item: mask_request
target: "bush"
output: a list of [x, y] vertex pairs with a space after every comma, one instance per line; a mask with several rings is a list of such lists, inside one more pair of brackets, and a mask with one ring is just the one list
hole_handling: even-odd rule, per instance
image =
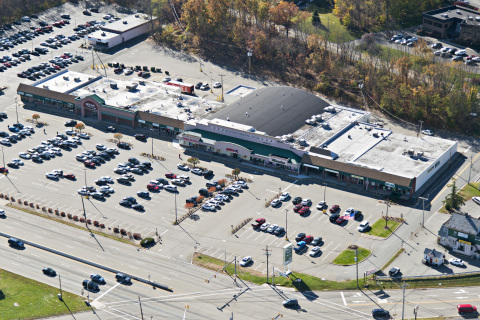
[[59, 213], [55, 214], [58, 216], [61, 214]]
[[99, 228], [103, 228], [101, 229], [105, 228], [105, 225], [103, 223], [99, 225], [101, 227]]
[[26, 206], [29, 204], [28, 201], [24, 201], [23, 204]]
[[4, 197], [3, 193], [0, 193], [0, 198], [4, 198]]
[[119, 229], [116, 227], [113, 228], [114, 233], [119, 233]]
[[48, 210], [48, 213], [53, 213], [53, 211], [50, 207]]
[[40, 207], [37, 203], [36, 208], [37, 209], [41, 208]]
[[87, 224], [92, 224], [91, 219], [87, 219]]
[[16, 201], [20, 204], [23, 202], [21, 201], [23, 200], [19, 199]]
[[82, 217], [80, 217], [79, 220], [82, 224], [83, 223], [85, 222], [85, 219]]
[[56, 213], [54, 214], [58, 214], [59, 212], [59, 210], [57, 208], [54, 212]]
[[141, 234], [139, 233], [134, 233], [133, 236], [134, 239], [137, 240], [141, 240]]
[[126, 235], [127, 233], [125, 229], [121, 229], [120, 232], [122, 235]]
[[67, 216], [70, 220], [71, 219], [73, 218], [71, 213], [68, 213]]
[[93, 224], [95, 227], [99, 227], [99, 222], [98, 221], [94, 221]]
[[29, 206], [33, 208], [34, 207], [34, 203], [30, 202], [32, 203], [29, 203]]
[[75, 221], [79, 221], [79, 217], [76, 215], [75, 215], [71, 218]]
[[61, 214], [65, 214], [65, 212], [61, 212]]
[[[72, 215], [71, 214], [67, 214], [70, 216], [67, 218], [71, 219]], [[62, 216], [60, 213], [61, 217], [65, 217], [65, 212]]]
[[46, 212], [47, 208], [46, 210], [46, 207], [42, 207], [42, 211], [45, 212]]
[[10, 201], [15, 202], [15, 198], [12, 196], [10, 199]]
[[143, 247], [148, 247], [152, 245], [155, 241], [153, 238], [146, 238], [142, 240], [141, 239], [140, 245]]

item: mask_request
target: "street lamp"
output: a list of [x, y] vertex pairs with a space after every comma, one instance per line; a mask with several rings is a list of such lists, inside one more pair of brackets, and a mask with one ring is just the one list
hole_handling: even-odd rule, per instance
[[324, 203], [326, 200], [326, 191], [327, 183], [326, 182], [322, 183], [324, 184]]
[[175, 224], [178, 224], [177, 209], [176, 194], [176, 190], [174, 194], [175, 196]]
[[286, 224], [285, 233], [285, 240], [288, 241], [288, 226], [287, 215], [288, 209], [285, 209]]
[[16, 113], [17, 123], [19, 123], [18, 114], [18, 110], [17, 97], [15, 97], [15, 103]]
[[385, 229], [389, 226], [387, 225], [388, 223], [388, 209], [390, 205], [389, 202], [389, 198], [387, 198], [387, 203], [386, 201], [387, 206], [386, 213], [385, 222], [386, 220]]
[[[428, 200], [428, 198], [422, 197], [419, 197], [420, 200], [422, 200], [422, 227], [424, 227], [424, 204], [425, 200]], [[428, 197], [428, 195], [426, 196]]]

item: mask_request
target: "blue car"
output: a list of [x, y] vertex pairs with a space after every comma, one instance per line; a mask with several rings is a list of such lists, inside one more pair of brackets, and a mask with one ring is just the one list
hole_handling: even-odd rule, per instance
[[101, 284], [105, 284], [106, 282], [104, 278], [97, 274], [91, 274], [90, 276], [91, 280]]
[[300, 252], [305, 248], [307, 243], [305, 241], [301, 241], [297, 243], [297, 247], [293, 249], [296, 251], [295, 252], [299, 253]]
[[19, 129], [16, 127], [12, 127], [8, 126], [9, 131], [14, 132], [19, 132]]
[[138, 193], [137, 191], [137, 196], [141, 197], [142, 198], [149, 198], [149, 192], [145, 191], [139, 191]]

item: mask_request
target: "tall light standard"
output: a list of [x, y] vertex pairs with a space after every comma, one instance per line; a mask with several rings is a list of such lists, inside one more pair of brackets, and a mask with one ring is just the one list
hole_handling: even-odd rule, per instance
[[387, 229], [388, 225], [388, 209], [390, 205], [389, 202], [389, 198], [387, 198], [387, 200], [386, 205], [387, 203], [386, 215], [385, 219], [386, 223], [385, 225], [385, 229]]
[[326, 200], [326, 190], [327, 184], [324, 180], [323, 185], [324, 183], [324, 203]]
[[424, 227], [424, 210], [425, 210], [424, 206], [425, 200], [428, 200], [428, 196], [427, 194], [427, 198], [423, 197], [419, 197], [420, 200], [422, 200], [422, 227]]
[[3, 165], [4, 169], [5, 167], [5, 161], [4, 152], [4, 148], [2, 145], [2, 151]]
[[174, 196], [175, 194], [175, 224], [178, 224], [177, 207], [177, 205], [176, 198], [177, 192], [175, 190]]
[[288, 223], [287, 219], [288, 215], [287, 216], [288, 209], [285, 209], [286, 224], [285, 233], [285, 240], [288, 241], [288, 225], [287, 221]]
[[154, 138], [152, 136], [152, 154], [151, 152], [152, 156], [153, 159], [154, 156], [153, 148], [154, 149], [153, 143], [154, 141], [153, 142]]

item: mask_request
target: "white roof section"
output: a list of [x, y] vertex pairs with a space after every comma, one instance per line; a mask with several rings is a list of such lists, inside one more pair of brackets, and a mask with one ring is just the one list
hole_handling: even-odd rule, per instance
[[[128, 80], [115, 80], [106, 78], [102, 78], [79, 89], [70, 94], [82, 97], [95, 94], [105, 100], [106, 105], [132, 110], [145, 111], [160, 115], [185, 121], [194, 118], [199, 118], [208, 112], [217, 110], [221, 104], [215, 101], [210, 101], [200, 98], [180, 93], [180, 88], [161, 83], [138, 78], [134, 75]], [[127, 89], [127, 86], [136, 86], [134, 90]]]
[[257, 132], [256, 131], [254, 127], [242, 124], [224, 120], [220, 119], [213, 119], [209, 121], [209, 122], [214, 125], [217, 125], [233, 129], [241, 131], [253, 132]]
[[137, 27], [149, 22], [150, 20], [146, 14], [134, 14], [136, 15], [131, 15], [116, 21], [112, 23], [109, 23], [101, 27], [101, 30], [110, 31], [116, 33], [122, 33], [126, 31]]
[[112, 39], [116, 37], [118, 37], [121, 35], [114, 33], [110, 32], [101, 30], [98, 30], [94, 32], [87, 35], [87, 39], [90, 39], [101, 42], [107, 42]]
[[85, 86], [88, 82], [93, 80], [98, 77], [65, 69], [62, 72], [55, 74], [33, 84], [36, 88], [37, 87], [63, 93], [69, 93], [73, 90], [75, 90], [80, 87]]

